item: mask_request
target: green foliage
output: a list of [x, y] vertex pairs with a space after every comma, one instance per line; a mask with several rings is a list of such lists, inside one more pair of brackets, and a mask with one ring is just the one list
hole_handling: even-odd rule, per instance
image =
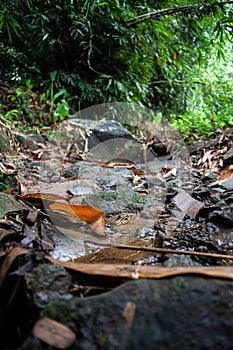
[[199, 111], [201, 110], [196, 110], [189, 114], [177, 116], [175, 115], [171, 115], [172, 120], [171, 125], [175, 127], [179, 130], [185, 135], [187, 136], [187, 142], [192, 143], [196, 140], [201, 136], [205, 136], [206, 139], [213, 137], [218, 133], [224, 128], [233, 125], [233, 118], [232, 114], [224, 114], [219, 113], [214, 116], [207, 112]]
[[225, 46], [224, 57], [227, 59], [217, 59], [218, 50], [214, 47], [212, 48], [212, 52], [206, 57], [205, 62], [201, 67], [197, 65], [193, 67], [192, 71], [189, 73], [187, 82], [188, 86], [186, 90], [185, 103], [185, 113], [180, 113], [172, 114], [171, 117], [173, 124], [186, 134], [193, 136], [189, 140], [193, 140], [201, 135], [205, 135], [207, 138], [215, 135], [218, 130], [233, 125], [233, 68], [231, 44]]
[[0, 192], [1, 192], [9, 188], [9, 187], [5, 182], [4, 176], [0, 173]]
[[[214, 61], [224, 56], [232, 61], [227, 44], [232, 37], [233, 27], [233, 6], [224, 2], [195, 0], [165, 0], [157, 2], [148, 0], [125, 1], [99, 0], [59, 0], [55, 2], [48, 0], [28, 0], [14, 1], [2, 0], [0, 4], [0, 72], [2, 79], [12, 86], [13, 93], [6, 105], [1, 101], [3, 113], [10, 120], [16, 123], [33, 121], [39, 124], [44, 120], [45, 124], [61, 121], [69, 114], [88, 106], [106, 102], [136, 102], [151, 108], [167, 118], [171, 115], [174, 123], [182, 128], [186, 125], [188, 130], [195, 130], [198, 135], [201, 130], [209, 135], [213, 120], [218, 126], [231, 122], [232, 110], [232, 84], [223, 73], [223, 64], [214, 67]], [[217, 80], [212, 73], [204, 77], [204, 72], [219, 72]], [[185, 121], [183, 125], [179, 121], [183, 115]], [[191, 127], [191, 121], [199, 124]], [[32, 99], [37, 98], [36, 102], [32, 104]]]
[[[16, 60], [9, 60], [10, 67], [2, 66], [2, 74], [8, 80], [18, 76], [22, 84], [29, 77], [33, 85], [34, 90], [39, 90], [44, 92], [50, 88], [52, 73], [56, 72], [53, 89], [58, 90], [64, 87], [72, 98], [74, 108], [81, 105], [113, 101], [137, 101], [141, 99], [145, 100], [148, 92], [148, 84], [152, 75], [153, 57], [154, 53], [152, 43], [153, 39], [150, 35], [146, 25], [140, 25], [137, 30], [126, 27], [126, 20], [137, 12], [120, 5], [119, 2], [106, 1], [102, 2], [96, 1], [71, 1], [57, 2], [55, 7], [51, 1], [40, 1], [34, 0], [32, 7], [11, 7], [10, 15], [14, 20], [14, 29], [21, 28], [16, 32], [8, 31], [5, 24], [2, 32], [4, 47], [9, 46], [9, 38], [12, 43], [8, 49], [12, 50], [12, 55]], [[2, 19], [6, 23], [2, 12]]]

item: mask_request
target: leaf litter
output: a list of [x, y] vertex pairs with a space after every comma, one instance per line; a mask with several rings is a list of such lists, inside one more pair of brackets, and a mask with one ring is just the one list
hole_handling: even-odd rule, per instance
[[[43, 135], [38, 143], [33, 140], [33, 149], [29, 149], [18, 142], [15, 133], [8, 128], [6, 135], [11, 138], [14, 149], [14, 157], [9, 158], [8, 149], [2, 154], [1, 173], [15, 178], [17, 172], [17, 187], [2, 193], [0, 229], [1, 251], [0, 286], [3, 292], [11, 273], [22, 276], [42, 260], [50, 264], [56, 264], [65, 267], [77, 280], [77, 275], [83, 283], [83, 289], [92, 290], [98, 293], [130, 280], [145, 278], [152, 279], [187, 274], [228, 279], [233, 280], [233, 221], [232, 209], [233, 187], [224, 187], [226, 182], [233, 178], [231, 163], [233, 130], [225, 131], [219, 138], [190, 149], [191, 169], [194, 179], [187, 176], [187, 168], [178, 170], [176, 166], [167, 166], [167, 162], [162, 160], [152, 175], [162, 179], [162, 183], [153, 183], [155, 193], [160, 193], [159, 198], [165, 198], [165, 205], [153, 202], [145, 208], [138, 206], [137, 210], [129, 206], [128, 211], [108, 215], [100, 208], [82, 204], [86, 194], [75, 195], [69, 190], [78, 180], [73, 176], [66, 178], [61, 174], [63, 169], [68, 169], [74, 162], [86, 160], [85, 152], [79, 149], [79, 156], [74, 161], [70, 146], [61, 169], [46, 168], [43, 156], [47, 151], [50, 160], [49, 147], [42, 143]], [[39, 319], [33, 329], [33, 335], [51, 345], [66, 349], [74, 340], [74, 336], [69, 328], [64, 331], [63, 340], [55, 337], [65, 325], [56, 324], [54, 320]], [[135, 191], [149, 199], [147, 176], [139, 165], [119, 161], [97, 163], [99, 167], [132, 171], [125, 178]], [[64, 230], [59, 231], [51, 218], [55, 217], [56, 224], [56, 215], [72, 234], [65, 237], [69, 247], [65, 259], [56, 257], [56, 236], [61, 240], [60, 251], [64, 242], [61, 238]], [[145, 217], [149, 226], [145, 232], [152, 232], [152, 235], [133, 234], [129, 243], [118, 244], [118, 237], [124, 236], [126, 232], [141, 230], [140, 225], [136, 225], [135, 215], [139, 212]], [[129, 302], [125, 307], [123, 316], [128, 327], [132, 327], [136, 305]], [[166, 267], [165, 263], [178, 256], [188, 256], [190, 266], [175, 266]], [[71, 252], [75, 245], [74, 232], [84, 235], [82, 251], [76, 255]], [[188, 191], [182, 192], [177, 185], [179, 178], [189, 177], [184, 183]], [[45, 185], [48, 191], [43, 193], [37, 191], [41, 186], [41, 179], [49, 179]], [[91, 183], [97, 194], [104, 192], [101, 184]], [[153, 147], [154, 140], [144, 138], [144, 144]], [[176, 212], [171, 230], [166, 223]], [[93, 278], [93, 285], [89, 287], [91, 276], [99, 276], [99, 285]], [[104, 191], [113, 194], [113, 189], [106, 184]], [[64, 193], [59, 192], [57, 184], [64, 184]], [[156, 210], [156, 219], [150, 217], [150, 210]], [[117, 239], [108, 241], [109, 232]], [[57, 152], [53, 150], [54, 158], [56, 163]], [[53, 191], [49, 193], [52, 183], [54, 184]], [[227, 215], [225, 226], [221, 225]], [[191, 191], [188, 182], [192, 182]], [[41, 258], [35, 260], [35, 254]], [[177, 221], [178, 214], [182, 219]], [[75, 290], [75, 281], [72, 288]], [[10, 201], [15, 204], [9, 205]]]

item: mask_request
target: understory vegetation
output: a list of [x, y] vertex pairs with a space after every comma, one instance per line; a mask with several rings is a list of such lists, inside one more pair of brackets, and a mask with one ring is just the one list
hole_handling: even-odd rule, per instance
[[98, 0], [60, 0], [55, 2], [48, 0], [2, 0], [0, 6], [0, 116], [27, 129], [31, 126], [44, 126], [64, 120], [67, 116], [87, 107], [106, 102], [121, 102], [138, 103], [154, 110], [155, 114], [164, 116], [174, 127], [178, 128], [193, 141], [200, 136], [212, 137], [218, 130], [233, 125], [233, 73], [232, 50], [233, 16], [233, 1], [169, 0], [156, 2], [151, 0], [124, 1]]

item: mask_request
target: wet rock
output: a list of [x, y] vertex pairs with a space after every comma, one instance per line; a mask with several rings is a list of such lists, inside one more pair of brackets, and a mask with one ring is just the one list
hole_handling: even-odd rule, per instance
[[212, 189], [211, 190], [217, 193], [224, 193], [225, 191], [225, 189], [216, 184], [211, 184], [208, 186]]
[[230, 195], [232, 196], [227, 196], [229, 197], [225, 198], [225, 202], [228, 204], [232, 204], [233, 202], [233, 195]]
[[231, 165], [233, 162], [233, 146], [231, 149], [224, 154], [223, 158], [224, 166]]
[[11, 213], [23, 211], [27, 211], [28, 209], [24, 204], [18, 201], [11, 195], [10, 195], [3, 193], [0, 192], [0, 219], [2, 219], [6, 214]]
[[169, 187], [176, 188], [183, 188], [184, 183], [178, 178], [173, 178], [175, 179], [170, 179], [170, 180], [166, 182], [166, 185], [169, 189]]
[[218, 176], [217, 174], [210, 171], [211, 172], [207, 172], [202, 175], [201, 180], [205, 182], [214, 181], [216, 181]]
[[[80, 299], [76, 298], [67, 301], [57, 300], [48, 304], [42, 312], [42, 316], [51, 318], [68, 326], [76, 333], [76, 342], [68, 349], [72, 350], [77, 349], [84, 350], [95, 349], [108, 350], [129, 349], [140, 350], [144, 349], [151, 350], [156, 348], [160, 350], [177, 349], [201, 349], [228, 350], [232, 349], [233, 307], [232, 298], [233, 282], [219, 279], [185, 276], [178, 276], [173, 278], [158, 280], [140, 280], [124, 284], [112, 291], [99, 296]], [[46, 349], [45, 345], [31, 335], [20, 348], [21, 350], [32, 349]]]
[[69, 122], [72, 125], [82, 125], [86, 127], [86, 130], [89, 135], [88, 140], [89, 148], [93, 148], [94, 147], [98, 144], [107, 140], [115, 138], [119, 138], [134, 139], [133, 135], [125, 128], [118, 122], [113, 120], [103, 120], [81, 119], [77, 119], [73, 118], [75, 119], [70, 119]]
[[172, 187], [169, 187], [166, 194], [166, 198], [165, 203], [168, 204], [171, 202], [172, 198], [176, 196], [178, 193], [178, 191]]
[[229, 190], [231, 191], [224, 191], [226, 192], [222, 193], [221, 198], [228, 204], [229, 204], [233, 203], [233, 190]]
[[150, 227], [143, 227], [139, 228], [136, 232], [136, 238], [140, 239], [143, 238], [150, 237], [154, 237], [155, 235], [155, 230]]
[[101, 166], [94, 163], [82, 161], [76, 163], [63, 171], [62, 175], [68, 178], [78, 178], [81, 180], [90, 180], [91, 184], [99, 186], [102, 190], [119, 189], [125, 189], [129, 188], [131, 184], [130, 179], [134, 177], [134, 173], [130, 170], [122, 168], [106, 168]]
[[124, 191], [116, 191], [107, 193], [103, 193], [91, 195], [86, 196], [82, 203], [82, 204], [87, 205], [93, 206], [103, 210], [106, 215], [115, 214], [125, 212], [136, 212], [142, 210], [147, 202], [147, 197], [143, 196], [138, 193], [131, 190], [126, 190]]
[[28, 135], [18, 132], [14, 134], [17, 140], [21, 147], [26, 148], [24, 149], [36, 150], [38, 147], [38, 143], [44, 143], [44, 141], [40, 134], [30, 134]]
[[81, 196], [89, 194], [94, 194], [96, 191], [93, 185], [92, 185], [87, 182], [83, 181], [79, 181], [79, 182], [67, 190], [67, 193], [74, 196]]
[[220, 228], [213, 223], [212, 222], [208, 222], [206, 225], [206, 229], [209, 234], [213, 235], [215, 233], [220, 233], [221, 229], [220, 231]]
[[230, 178], [226, 180], [221, 183], [221, 187], [222, 187], [227, 190], [233, 190], [233, 178]]
[[[90, 151], [88, 155], [91, 159], [103, 161], [119, 160], [120, 161], [125, 160], [137, 163], [144, 161], [144, 157], [145, 149], [143, 152], [141, 145], [138, 141], [123, 125], [116, 121], [103, 119], [99, 120], [85, 119], [78, 119], [74, 118], [67, 121], [74, 129], [75, 127], [84, 129], [84, 133], [88, 139], [85, 140], [81, 138], [78, 143], [81, 149]], [[151, 151], [147, 150], [147, 155], [146, 159], [153, 159], [154, 157]]]
[[168, 149], [168, 144], [166, 143], [160, 142], [156, 142], [151, 146], [156, 156], [164, 156], [168, 154], [169, 154]]
[[202, 200], [209, 197], [210, 195], [210, 190], [206, 188], [200, 188], [193, 190], [192, 195], [193, 198], [200, 200]]
[[71, 278], [67, 271], [62, 266], [46, 264], [40, 264], [31, 271], [25, 274], [25, 280], [27, 288], [27, 293], [30, 294], [29, 298], [31, 298], [34, 305], [39, 308], [43, 308], [50, 302], [61, 299], [69, 300], [73, 296], [67, 292], [71, 284]]
[[196, 266], [200, 266], [202, 265], [197, 262], [196, 262], [189, 256], [181, 254], [180, 255], [176, 254], [174, 254], [162, 264], [164, 265], [162, 266], [169, 267], [189, 267]]
[[233, 227], [233, 209], [231, 208], [225, 208], [221, 211], [217, 211], [219, 210], [214, 211], [208, 215], [208, 220], [216, 223], [219, 224], [231, 227]]
[[197, 218], [205, 218], [209, 217], [209, 215], [214, 213], [215, 212], [221, 212], [221, 206], [219, 205], [216, 205], [212, 206], [204, 206], [203, 209], [202, 207], [198, 213]]

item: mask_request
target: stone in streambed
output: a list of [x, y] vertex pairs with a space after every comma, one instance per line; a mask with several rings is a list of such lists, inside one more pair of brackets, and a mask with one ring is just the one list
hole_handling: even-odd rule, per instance
[[82, 203], [84, 205], [88, 205], [96, 207], [104, 211], [106, 215], [112, 215], [124, 212], [128, 212], [133, 213], [142, 210], [147, 202], [147, 197], [143, 196], [138, 193], [131, 190], [126, 190], [124, 191], [116, 191], [112, 192], [95, 194], [86, 196]]
[[19, 201], [18, 201], [11, 195], [3, 193], [0, 192], [0, 219], [1, 219], [6, 215], [9, 213], [24, 211], [27, 211], [28, 209], [24, 204]]
[[110, 139], [119, 138], [134, 139], [133, 135], [125, 128], [118, 122], [113, 120], [106, 120], [78, 119], [73, 118], [67, 121], [73, 126], [77, 126], [81, 125], [85, 127], [88, 135], [88, 140], [89, 148], [93, 148], [94, 147], [100, 143]]
[[[76, 334], [76, 342], [69, 349], [87, 350], [91, 349], [108, 350], [129, 349], [140, 350], [144, 349], [148, 350], [189, 349], [197, 350], [201, 349], [228, 350], [232, 349], [233, 309], [232, 295], [233, 287], [233, 281], [209, 278], [186, 276], [177, 276], [177, 277], [158, 280], [140, 280], [124, 284], [112, 291], [98, 296], [85, 298], [74, 298], [70, 300], [56, 300], [47, 305], [41, 314], [45, 317], [49, 317], [70, 327]], [[30, 336], [20, 349], [42, 349], [42, 343]]]
[[81, 161], [74, 164], [62, 172], [62, 175], [67, 178], [78, 178], [80, 181], [91, 180], [88, 182], [94, 186], [97, 186], [104, 190], [108, 190], [114, 188], [123, 188], [125, 189], [131, 185], [129, 179], [134, 177], [134, 173], [131, 170], [122, 168], [111, 168], [103, 167], [97, 164], [91, 162]]
[[230, 208], [225, 208], [222, 210], [217, 210], [210, 213], [208, 217], [208, 220], [214, 222], [214, 223], [230, 227], [233, 227], [233, 209], [229, 207]]
[[27, 288], [27, 292], [31, 295], [34, 306], [41, 308], [45, 307], [48, 303], [62, 298], [66, 300], [72, 298], [72, 295], [68, 293], [69, 288], [71, 285], [71, 278], [70, 276], [64, 267], [56, 265], [44, 264], [40, 264], [34, 268], [31, 272], [27, 272], [25, 275], [25, 281]]

